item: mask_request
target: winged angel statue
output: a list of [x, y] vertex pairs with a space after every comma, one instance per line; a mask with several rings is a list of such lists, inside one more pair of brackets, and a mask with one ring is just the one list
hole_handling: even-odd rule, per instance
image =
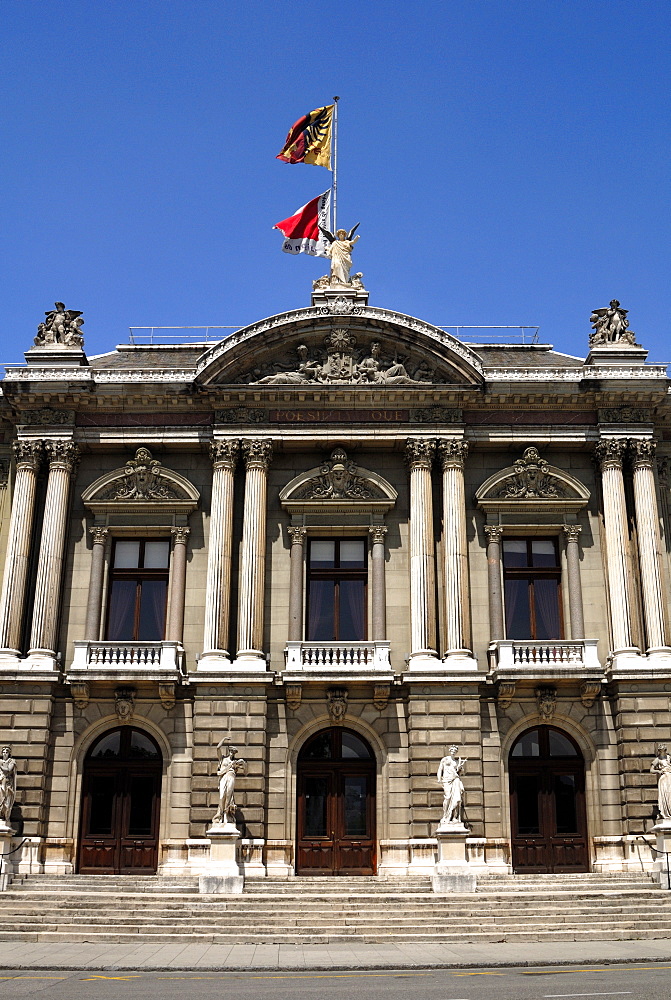
[[350, 273], [352, 266], [352, 253], [354, 245], [360, 236], [353, 237], [359, 223], [348, 232], [343, 229], [338, 229], [335, 236], [328, 230], [320, 226], [320, 230], [329, 243], [327, 254], [331, 261], [330, 274], [330, 280], [332, 284], [350, 284]]

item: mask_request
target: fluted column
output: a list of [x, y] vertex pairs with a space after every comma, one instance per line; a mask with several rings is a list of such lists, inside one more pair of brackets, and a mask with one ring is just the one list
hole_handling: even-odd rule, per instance
[[431, 470], [436, 444], [432, 439], [410, 438], [406, 447], [406, 459], [410, 472], [410, 585], [411, 657], [437, 657], [436, 645], [434, 539]]
[[233, 528], [234, 473], [240, 444], [236, 438], [214, 441], [210, 447], [210, 454], [213, 464], [213, 472], [210, 517], [209, 523], [208, 560], [206, 583], [205, 618], [203, 647], [205, 654], [218, 651], [228, 658], [228, 638], [230, 618], [230, 593]]
[[72, 441], [47, 440], [44, 445], [49, 462], [49, 469], [36, 581], [30, 644], [30, 652], [44, 652], [53, 655], [57, 652], [57, 630], [61, 591], [62, 565], [67, 529], [70, 484], [78, 459], [79, 449]]
[[303, 637], [303, 578], [304, 556], [304, 544], [306, 536], [306, 529], [300, 526], [287, 528], [291, 539], [289, 593], [289, 618], [288, 641], [301, 641]]
[[267, 510], [267, 474], [272, 455], [272, 442], [266, 439], [252, 439], [243, 441], [242, 447], [246, 470], [240, 574], [238, 619], [238, 658], [263, 658], [263, 617], [265, 593], [265, 557]]
[[186, 582], [187, 544], [190, 531], [188, 527], [179, 526], [171, 529], [171, 533], [173, 540], [173, 550], [171, 571], [170, 600], [166, 632], [166, 640], [181, 643], [183, 638], [184, 610]]
[[640, 568], [640, 575], [647, 646], [648, 652], [667, 648], [660, 556], [661, 541], [653, 465], [655, 457], [656, 443], [651, 440], [630, 440], [633, 463], [633, 482]]
[[626, 554], [627, 518], [622, 464], [627, 442], [620, 439], [603, 440], [594, 450], [601, 468], [605, 531], [607, 576], [610, 601], [611, 630], [614, 653], [632, 649], [631, 615]]
[[581, 526], [572, 524], [563, 526], [566, 539], [567, 580], [568, 585], [571, 640], [580, 640], [585, 638], [582, 592], [580, 569], [579, 537], [581, 532]]
[[446, 655], [467, 653], [466, 625], [468, 606], [468, 590], [464, 477], [464, 464], [468, 451], [468, 446], [464, 441], [442, 440], [438, 444], [443, 473], [443, 523], [445, 651]]
[[386, 612], [386, 573], [385, 550], [385, 537], [387, 533], [387, 527], [383, 525], [377, 525], [368, 529], [371, 540], [371, 576], [372, 598], [372, 619], [371, 640], [376, 641], [382, 641], [387, 639]]
[[501, 573], [501, 541], [503, 530], [501, 525], [487, 525], [484, 529], [487, 539], [488, 587], [490, 630], [490, 642], [494, 642], [505, 638]]
[[100, 624], [102, 608], [102, 597], [105, 562], [105, 554], [109, 531], [105, 526], [94, 526], [89, 529], [93, 540], [87, 605], [84, 638], [90, 641], [98, 641], [100, 637]]
[[13, 444], [16, 463], [16, 475], [13, 493], [9, 532], [0, 600], [0, 649], [11, 651], [18, 654], [21, 641], [21, 633], [25, 603], [34, 512], [37, 475], [43, 454], [43, 441], [18, 441]]

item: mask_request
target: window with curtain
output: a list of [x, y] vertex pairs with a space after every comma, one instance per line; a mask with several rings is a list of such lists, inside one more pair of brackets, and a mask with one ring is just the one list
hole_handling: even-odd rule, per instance
[[366, 539], [313, 539], [309, 542], [307, 588], [307, 641], [360, 641], [366, 639], [366, 612], [367, 556]]
[[164, 640], [169, 571], [170, 543], [167, 539], [116, 539], [113, 548], [106, 636], [110, 641], [159, 641]]
[[544, 640], [559, 639], [563, 638], [561, 607], [559, 551], [556, 538], [503, 538], [503, 566], [506, 626], [506, 638], [511, 639], [531, 639]]

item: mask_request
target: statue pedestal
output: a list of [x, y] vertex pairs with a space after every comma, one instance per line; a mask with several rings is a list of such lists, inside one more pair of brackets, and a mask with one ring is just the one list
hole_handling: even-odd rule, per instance
[[241, 873], [236, 857], [237, 851], [237, 842], [241, 836], [239, 831], [232, 823], [213, 824], [206, 832], [210, 842], [210, 849], [206, 873], [199, 875], [199, 892], [210, 894], [230, 894], [243, 892], [244, 878]]
[[652, 828], [652, 832], [656, 834], [656, 849], [660, 852], [666, 852], [654, 856], [653, 870], [656, 878], [659, 882], [662, 889], [671, 889], [671, 820], [664, 819]]
[[24, 353], [25, 362], [28, 366], [51, 367], [77, 367], [88, 366], [88, 361], [82, 347], [70, 347], [58, 344], [39, 346], [34, 346]]
[[439, 852], [432, 879], [432, 888], [435, 893], [444, 894], [455, 892], [476, 892], [476, 876], [470, 872], [466, 852], [466, 839], [471, 831], [461, 823], [455, 823], [445, 824], [441, 822], [436, 832]]
[[15, 830], [0, 820], [0, 854], [4, 855], [0, 860], [0, 891], [7, 890], [13, 869], [12, 857], [7, 855], [12, 849], [12, 840], [15, 835]]

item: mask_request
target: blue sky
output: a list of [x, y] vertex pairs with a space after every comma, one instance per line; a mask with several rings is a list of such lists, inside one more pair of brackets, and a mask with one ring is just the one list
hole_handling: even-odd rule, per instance
[[238, 325], [309, 303], [311, 280], [325, 272], [325, 260], [281, 253], [281, 235], [270, 227], [329, 186], [330, 174], [321, 167], [283, 164], [275, 159], [290, 125], [303, 113], [340, 95], [339, 223], [361, 223], [355, 258], [374, 304], [415, 315], [437, 324], [534, 324], [559, 351], [586, 353], [591, 309], [619, 298], [652, 361], [671, 361], [669, 345], [671, 4], [666, 0], [454, 0], [415, 3], [318, 0], [2, 0], [3, 231], [2, 269], [5, 318], [0, 361], [19, 363], [43, 314], [57, 298], [85, 313], [86, 350], [93, 355], [127, 340], [129, 325]]

